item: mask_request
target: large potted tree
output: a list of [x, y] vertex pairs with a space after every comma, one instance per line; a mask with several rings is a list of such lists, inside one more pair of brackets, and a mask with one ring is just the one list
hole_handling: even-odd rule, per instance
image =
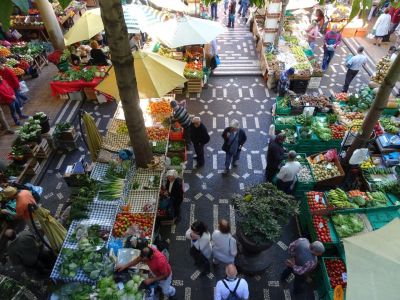
[[268, 265], [261, 253], [270, 248], [281, 235], [283, 227], [288, 224], [291, 219], [299, 213], [299, 203], [295, 200], [293, 196], [288, 195], [278, 189], [270, 183], [257, 184], [246, 189], [244, 195], [234, 195], [234, 202], [237, 213], [237, 228], [236, 235], [242, 250], [242, 255], [238, 257], [238, 262], [244, 270], [245, 265], [252, 262], [257, 264], [257, 266], [248, 266], [248, 269], [256, 272], [261, 270]]

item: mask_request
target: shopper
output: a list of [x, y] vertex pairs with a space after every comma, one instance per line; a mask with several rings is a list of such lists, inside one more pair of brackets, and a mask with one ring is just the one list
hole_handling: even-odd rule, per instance
[[108, 64], [107, 57], [102, 50], [96, 40], [92, 40], [90, 43], [90, 47], [92, 48], [90, 52], [90, 54], [91, 60], [90, 58], [89, 63], [90, 65], [99, 66], [107, 66]]
[[219, 64], [217, 60], [219, 60], [218, 51], [218, 49], [217, 40], [215, 39], [210, 42], [210, 67], [212, 71], [216, 68], [217, 68], [218, 64]]
[[187, 145], [189, 145], [190, 141], [190, 130], [191, 120], [188, 113], [184, 106], [185, 105], [178, 105], [178, 103], [174, 100], [170, 101], [170, 105], [173, 111], [173, 116], [183, 128], [184, 130], [184, 138]]
[[390, 9], [386, 8], [383, 14], [379, 16], [373, 28], [374, 32], [375, 40], [374, 45], [376, 45], [380, 46], [383, 38], [387, 35], [389, 34], [389, 32], [391, 24], [391, 17], [389, 14], [389, 10]]
[[352, 57], [346, 62], [346, 66], [348, 67], [343, 88], [342, 87], [342, 92], [348, 93], [349, 86], [352, 81], [358, 73], [364, 66], [366, 64], [367, 60], [366, 56], [363, 54], [364, 50], [364, 46], [360, 46], [357, 50], [357, 55], [356, 55]]
[[227, 27], [232, 28], [234, 28], [235, 21], [236, 5], [236, 0], [231, 0], [229, 6], [228, 10], [229, 14], [228, 19], [228, 23]]
[[300, 171], [301, 165], [297, 160], [296, 162], [297, 153], [293, 150], [288, 153], [287, 161], [284, 166], [280, 169], [277, 175], [277, 182], [276, 184], [278, 188], [288, 194], [292, 194], [296, 181], [297, 175]]
[[14, 91], [17, 101], [17, 102], [21, 108], [26, 101], [27, 101], [27, 97], [21, 93], [20, 92], [20, 83], [18, 78], [12, 70], [12, 69], [6, 66], [7, 65], [0, 64], [0, 75], [8, 84]]
[[211, 17], [214, 21], [215, 20], [219, 17], [217, 15], [218, 7], [218, 1], [220, 0], [216, 1], [218, 0], [212, 0], [210, 5], [211, 7]]
[[318, 8], [315, 13], [315, 20], [317, 23], [320, 31], [322, 34], [324, 30], [325, 18], [324, 14], [322, 10]]
[[290, 86], [290, 76], [294, 74], [295, 73], [295, 69], [294, 68], [290, 68], [287, 70], [282, 72], [278, 81], [277, 88], [278, 93], [280, 97], [284, 97], [287, 93], [288, 94]]
[[191, 136], [191, 140], [193, 144], [196, 155], [195, 159], [197, 160], [197, 168], [203, 167], [204, 163], [204, 146], [210, 141], [210, 137], [208, 133], [207, 129], [203, 123], [201, 121], [200, 117], [194, 117], [192, 121], [192, 123], [190, 127]]
[[214, 264], [230, 264], [234, 263], [237, 252], [238, 254], [236, 239], [232, 237], [230, 223], [225, 219], [220, 219], [218, 223], [218, 229], [213, 232], [212, 237], [212, 255]]
[[233, 119], [229, 127], [225, 128], [222, 135], [224, 142], [222, 148], [222, 150], [226, 152], [225, 165], [225, 172], [229, 173], [231, 162], [233, 167], [237, 167], [237, 162], [240, 158], [240, 154], [242, 147], [246, 141], [247, 137], [245, 131], [239, 127], [239, 121]]
[[167, 178], [166, 187], [167, 194], [170, 198], [174, 212], [174, 216], [176, 217], [176, 222], [179, 222], [181, 219], [181, 205], [183, 201], [183, 188], [181, 179], [178, 176], [178, 174], [176, 170], [168, 170], [167, 175], [166, 173]]
[[308, 43], [309, 45], [313, 52], [314, 51], [316, 46], [316, 40], [319, 35], [319, 31], [318, 24], [316, 20], [314, 20], [306, 31]]
[[246, 15], [249, 5], [250, 5], [249, 0], [241, 0], [239, 4], [240, 4], [240, 5], [238, 12], [239, 17], [240, 15], [244, 18]]
[[135, 266], [140, 263], [145, 263], [149, 268], [153, 276], [148, 278], [143, 281], [144, 284], [148, 286], [156, 282], [160, 288], [161, 287], [163, 294], [168, 297], [169, 300], [174, 300], [176, 291], [174, 287], [171, 285], [172, 281], [172, 272], [171, 267], [167, 259], [164, 254], [157, 250], [155, 246], [149, 246], [143, 248], [139, 256], [126, 264], [116, 266], [116, 270], [120, 272], [131, 267]]
[[9, 134], [14, 134], [14, 131], [10, 129], [10, 127], [6, 119], [3, 111], [1, 107], [0, 108], [0, 124], [2, 128], [2, 133]]
[[19, 104], [17, 104], [17, 100], [14, 91], [2, 77], [1, 75], [0, 78], [0, 102], [3, 104], [7, 104], [9, 107], [11, 115], [16, 125], [21, 125], [19, 120], [18, 119], [17, 115], [18, 115], [20, 119], [25, 119], [29, 117], [23, 114], [22, 113]]
[[211, 243], [210, 238], [211, 238], [210, 234], [207, 229], [207, 226], [203, 222], [199, 221], [195, 221], [186, 232], [185, 237], [191, 241], [190, 255], [193, 257], [195, 265], [201, 268], [201, 276], [207, 275], [210, 271], [210, 263], [212, 252]]
[[298, 294], [302, 290], [308, 274], [309, 274], [316, 268], [318, 261], [317, 257], [322, 255], [325, 251], [324, 245], [320, 242], [316, 241], [311, 244], [308, 239], [304, 238], [300, 238], [295, 241], [289, 245], [288, 251], [290, 259], [286, 260], [287, 268], [282, 272], [280, 280], [285, 285], [287, 281], [286, 280], [292, 272], [295, 276], [294, 283], [294, 295]]
[[322, 65], [322, 69], [325, 73], [334, 55], [335, 51], [335, 50], [340, 43], [341, 43], [341, 38], [342, 40], [341, 34], [338, 30], [337, 26], [335, 23], [330, 31], [326, 33], [324, 40], [324, 52]]
[[24, 220], [27, 221], [29, 220], [29, 210], [28, 208], [30, 204], [35, 205], [36, 205], [36, 202], [31, 192], [25, 189], [18, 191], [15, 187], [9, 186], [3, 190], [3, 194], [4, 198], [10, 200], [15, 199], [16, 201], [16, 217]]
[[271, 138], [269, 143], [267, 155], [266, 178], [267, 182], [272, 182], [272, 180], [279, 171], [279, 167], [283, 161], [284, 157], [285, 150], [283, 146], [283, 142], [284, 142], [286, 137], [283, 133], [279, 133], [275, 138]]
[[234, 264], [230, 264], [226, 266], [226, 278], [218, 281], [215, 290], [215, 295], [214, 300], [236, 299], [245, 300], [249, 300], [249, 293], [248, 284], [245, 279], [237, 277], [237, 270]]
[[34, 235], [29, 231], [22, 231], [17, 235], [15, 230], [11, 229], [7, 229], [4, 234], [8, 241], [7, 248], [7, 254], [13, 266], [21, 266], [31, 268], [36, 268], [40, 265], [39, 262], [39, 258], [41, 251], [41, 245], [37, 241]]

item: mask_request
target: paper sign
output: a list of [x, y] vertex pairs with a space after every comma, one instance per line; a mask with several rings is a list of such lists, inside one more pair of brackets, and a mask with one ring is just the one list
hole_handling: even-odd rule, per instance
[[343, 282], [345, 282], [346, 284], [347, 280], [347, 273], [342, 273], [342, 278]]
[[322, 222], [320, 222], [318, 226], [320, 227], [318, 228], [323, 228], [324, 226]]
[[154, 148], [157, 144], [154, 140], [152, 144], [153, 144], [153, 146]]
[[124, 288], [124, 284], [122, 282], [118, 282], [117, 285], [119, 290], [125, 289]]
[[332, 169], [333, 168], [331, 164], [329, 164], [325, 167], [328, 169]]
[[319, 201], [319, 197], [320, 199], [319, 195], [315, 195], [315, 200], [318, 204]]

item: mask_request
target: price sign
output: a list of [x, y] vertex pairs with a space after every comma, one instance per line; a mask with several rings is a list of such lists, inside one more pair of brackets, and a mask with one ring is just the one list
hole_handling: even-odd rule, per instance
[[317, 202], [318, 204], [320, 196], [319, 195], [315, 195], [315, 202]]
[[331, 169], [333, 168], [331, 164], [327, 164], [326, 168], [330, 170]]
[[318, 226], [320, 226], [318, 227], [322, 229], [324, 226], [322, 222], [320, 222]]
[[345, 282], [346, 284], [347, 280], [347, 273], [342, 273], [342, 278], [343, 282]]
[[152, 143], [152, 144], [154, 148], [157, 144], [154, 140]]

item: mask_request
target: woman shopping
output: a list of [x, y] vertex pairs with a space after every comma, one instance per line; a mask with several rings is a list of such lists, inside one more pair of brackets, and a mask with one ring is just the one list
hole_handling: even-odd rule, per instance
[[190, 239], [191, 241], [190, 255], [193, 257], [195, 265], [201, 268], [201, 276], [207, 275], [210, 271], [210, 263], [212, 252], [211, 244], [210, 240], [211, 236], [207, 229], [207, 226], [203, 222], [199, 221], [195, 221], [187, 231], [185, 235], [187, 239]]

